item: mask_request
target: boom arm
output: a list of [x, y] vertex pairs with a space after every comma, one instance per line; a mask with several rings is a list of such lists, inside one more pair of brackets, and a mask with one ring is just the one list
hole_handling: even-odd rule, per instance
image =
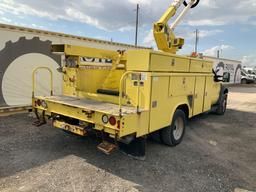
[[[186, 1], [182, 0], [174, 0], [174, 1], [168, 9], [163, 15], [158, 22], [155, 23], [154, 26], [153, 30], [154, 36], [158, 49], [167, 52], [176, 54], [179, 48], [180, 50], [184, 44], [184, 39], [175, 37], [174, 32], [175, 27], [176, 27], [185, 15], [189, 10], [191, 8], [195, 7], [199, 2], [199, 0], [191, 0], [187, 5]], [[168, 22], [172, 17], [174, 17], [178, 9], [181, 5], [182, 3], [186, 6], [185, 8], [180, 14], [171, 26], [172, 27], [169, 27]]]

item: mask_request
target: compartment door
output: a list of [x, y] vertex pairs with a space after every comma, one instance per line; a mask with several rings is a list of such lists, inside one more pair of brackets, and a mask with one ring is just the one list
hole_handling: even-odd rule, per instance
[[204, 99], [204, 112], [210, 110], [211, 108], [212, 102], [212, 98], [214, 93], [213, 92], [214, 88], [213, 90], [213, 77], [209, 76], [207, 77], [206, 78], [205, 90]]
[[151, 106], [150, 119], [150, 123], [149, 132], [152, 132], [164, 127], [168, 125], [170, 120], [170, 110], [171, 112], [170, 105], [170, 100], [168, 95], [169, 77], [153, 77], [152, 80]]
[[203, 112], [204, 101], [204, 97], [205, 81], [205, 77], [196, 77], [195, 80], [195, 90], [194, 95], [193, 112], [193, 116], [199, 114]]

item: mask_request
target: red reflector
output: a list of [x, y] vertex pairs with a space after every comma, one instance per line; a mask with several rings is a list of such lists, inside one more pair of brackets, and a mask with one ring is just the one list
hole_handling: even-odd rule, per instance
[[112, 116], [109, 118], [109, 121], [110, 125], [114, 126], [116, 123], [116, 118]]

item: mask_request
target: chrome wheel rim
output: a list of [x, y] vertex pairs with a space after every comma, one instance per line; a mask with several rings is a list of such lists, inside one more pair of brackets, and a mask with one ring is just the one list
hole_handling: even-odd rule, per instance
[[182, 118], [180, 117], [178, 117], [175, 121], [174, 125], [174, 129], [173, 134], [175, 140], [179, 140], [182, 136], [184, 129], [184, 122]]

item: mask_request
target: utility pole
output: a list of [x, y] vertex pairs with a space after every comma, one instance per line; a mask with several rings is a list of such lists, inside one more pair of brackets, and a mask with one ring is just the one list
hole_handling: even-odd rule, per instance
[[223, 49], [221, 48], [217, 50], [217, 58], [220, 58], [221, 53], [222, 55]]
[[135, 40], [135, 46], [139, 45], [138, 44], [138, 31], [139, 17], [139, 8], [140, 10], [139, 4], [137, 4], [136, 13], [136, 25]]
[[200, 30], [196, 29], [195, 34], [196, 34], [195, 45], [195, 53], [199, 52], [198, 51], [198, 47], [199, 35], [199, 31]]

